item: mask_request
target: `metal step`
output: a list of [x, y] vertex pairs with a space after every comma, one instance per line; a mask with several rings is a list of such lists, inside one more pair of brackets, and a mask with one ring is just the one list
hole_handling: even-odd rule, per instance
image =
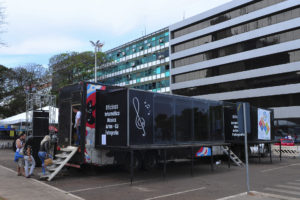
[[[55, 171], [52, 172], [48, 179], [48, 181], [51, 181], [60, 171], [73, 156], [77, 152], [78, 148], [79, 147], [66, 147], [70, 149], [71, 148], [73, 149], [69, 154], [65, 152], [61, 155], [64, 156], [68, 156], [64, 158], [66, 159], [63, 159], [59, 165], [59, 166], [56, 167]], [[57, 158], [57, 155], [56, 156]]]
[[37, 174], [40, 176], [40, 179], [49, 178], [49, 176], [52, 174], [50, 172], [46, 172], [46, 174], [44, 175], [41, 173]]
[[47, 167], [47, 170], [52, 171], [54, 171], [58, 168], [56, 167], [52, 165], [53, 166]]
[[72, 152], [73, 151], [75, 147], [69, 146], [65, 148], [61, 148], [60, 151], [67, 152]]
[[53, 160], [53, 164], [59, 165], [65, 160]]
[[[52, 173], [44, 175], [41, 175], [40, 178], [49, 178], [46, 180], [50, 181], [56, 176], [67, 163], [73, 156], [77, 152], [78, 148], [79, 147], [67, 147], [63, 153], [55, 155], [58, 159], [54, 160], [52, 165], [47, 167], [48, 172], [52, 172]], [[69, 150], [71, 150], [72, 149], [71, 153]]]
[[244, 163], [230, 150], [230, 152], [228, 153], [229, 148], [226, 146], [222, 146], [223, 151], [227, 156], [229, 153], [229, 156], [232, 161], [238, 166], [243, 167], [245, 167]]
[[67, 158], [69, 154], [65, 153], [60, 153], [62, 154], [56, 154], [55, 157], [60, 158]]

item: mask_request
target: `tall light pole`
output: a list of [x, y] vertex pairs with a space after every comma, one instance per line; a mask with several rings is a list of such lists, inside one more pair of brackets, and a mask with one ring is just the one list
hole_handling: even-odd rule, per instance
[[90, 42], [95, 49], [95, 67], [94, 72], [95, 70], [94, 74], [95, 72], [95, 83], [97, 83], [97, 52], [101, 51], [102, 48], [104, 44], [103, 43], [102, 44], [99, 40], [95, 42], [91, 41]]

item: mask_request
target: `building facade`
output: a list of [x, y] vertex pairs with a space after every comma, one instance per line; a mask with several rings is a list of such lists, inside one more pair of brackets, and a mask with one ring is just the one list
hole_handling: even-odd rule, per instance
[[193, 96], [201, 98], [234, 102], [243, 101], [259, 107], [274, 108], [276, 131], [281, 131], [283, 135], [288, 134], [300, 134], [300, 0], [234, 0], [228, 3], [170, 26], [170, 43], [171, 89], [172, 93], [189, 96]]
[[106, 62], [99, 67], [97, 74], [97, 81], [106, 84], [110, 85], [123, 86], [145, 90], [156, 92], [169, 92], [170, 90], [169, 51], [169, 31], [167, 27], [140, 38], [105, 52], [106, 56]]

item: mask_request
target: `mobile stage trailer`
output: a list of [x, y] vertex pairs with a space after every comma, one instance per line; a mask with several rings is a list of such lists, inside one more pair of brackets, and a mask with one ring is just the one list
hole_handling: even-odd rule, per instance
[[[190, 158], [193, 165], [193, 160], [196, 155], [207, 155], [211, 157], [211, 165], [213, 170], [213, 146], [230, 146], [226, 151], [231, 156], [230, 145], [232, 141], [232, 133], [236, 133], [236, 126], [232, 126], [231, 120], [234, 115], [230, 112], [234, 109], [235, 104], [231, 104], [231, 110], [225, 102], [206, 100], [168, 94], [164, 94], [119, 87], [109, 86], [87, 82], [83, 82], [68, 86], [61, 89], [59, 95], [59, 122], [58, 147], [70, 147], [63, 150], [73, 152], [70, 156], [61, 154], [55, 156], [60, 158], [68, 157], [73, 165], [91, 164], [98, 165], [119, 164], [127, 166], [133, 174], [133, 168], [137, 167], [151, 168], [157, 161], [164, 161], [164, 174], [166, 159], [186, 158]], [[72, 108], [80, 105], [80, 110], [82, 114], [80, 128], [80, 145], [75, 145], [76, 136], [74, 126], [75, 113], [72, 112]], [[199, 147], [210, 147], [205, 149]], [[58, 163], [67, 163], [68, 161]]]
[[[127, 164], [130, 149], [141, 150], [135, 154], [137, 161], [137, 165], [154, 162], [154, 158], [162, 158], [162, 149], [168, 148], [168, 158], [179, 158], [187, 155], [185, 151], [171, 150], [174, 149], [188, 149], [192, 147], [195, 155], [201, 146], [210, 147], [224, 145], [230, 145], [225, 140], [223, 117], [223, 109], [222, 102], [203, 100], [175, 95], [154, 93], [145, 91], [104, 85], [86, 82], [67, 86], [61, 89], [59, 95], [59, 123], [58, 146], [63, 147], [70, 146], [74, 146], [74, 113], [72, 113], [72, 107], [79, 106], [82, 114], [80, 130], [81, 134], [80, 139], [79, 152], [72, 158], [72, 162], [80, 165], [85, 163], [98, 165], [115, 164]], [[190, 149], [188, 155], [191, 156]]]

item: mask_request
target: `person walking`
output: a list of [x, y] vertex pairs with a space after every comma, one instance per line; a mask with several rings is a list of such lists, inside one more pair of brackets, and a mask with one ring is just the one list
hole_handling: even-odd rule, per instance
[[25, 176], [24, 169], [24, 154], [23, 150], [24, 150], [26, 136], [25, 133], [22, 133], [16, 141], [16, 148], [15, 157], [14, 159], [16, 163], [17, 161], [17, 175], [20, 176], [22, 175]]
[[74, 107], [73, 108], [73, 112], [76, 113], [75, 120], [75, 126], [76, 130], [77, 138], [75, 142], [76, 145], [79, 145], [80, 143], [80, 129], [81, 117], [81, 113], [78, 108]]
[[[30, 178], [33, 174], [34, 169], [36, 164], [33, 156], [32, 155], [32, 149], [30, 145], [27, 145], [25, 149], [24, 150], [25, 169], [25, 176], [26, 178]], [[30, 166], [30, 170], [29, 172], [29, 168]]]
[[43, 139], [40, 144], [40, 148], [38, 154], [39, 157], [42, 163], [42, 174], [45, 175], [46, 173], [45, 163], [44, 162], [46, 158], [51, 158], [52, 160], [52, 157], [50, 153], [49, 154], [50, 149], [51, 141], [50, 142], [51, 138], [49, 135], [46, 135]]

